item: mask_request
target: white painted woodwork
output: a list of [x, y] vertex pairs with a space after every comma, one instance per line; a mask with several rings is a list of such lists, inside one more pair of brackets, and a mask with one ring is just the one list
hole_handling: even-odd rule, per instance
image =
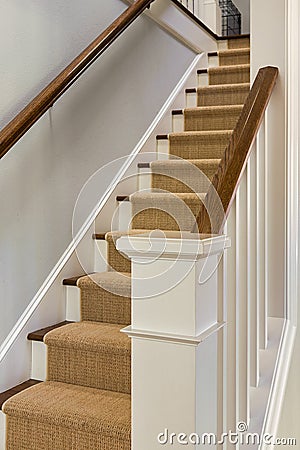
[[157, 159], [161, 160], [165, 160], [169, 158], [169, 139], [159, 139], [156, 141], [157, 155]]
[[209, 77], [208, 73], [201, 73], [199, 74], [198, 75], [198, 85], [199, 87], [204, 86], [208, 86], [209, 84]]
[[221, 40], [219, 41], [218, 42], [218, 50], [227, 50], [228, 48], [228, 41], [226, 40]]
[[248, 269], [247, 262], [247, 173], [244, 173], [241, 179], [240, 185], [237, 191], [236, 200], [236, 240], [237, 244], [236, 251], [236, 284], [237, 306], [237, 315], [236, 328], [238, 337], [237, 340], [237, 359], [238, 365], [237, 369], [238, 375], [237, 386], [239, 391], [238, 414], [238, 420], [248, 424], [249, 420], [249, 392], [250, 388], [249, 371], [249, 339], [250, 335], [249, 318], [249, 310], [247, 290]]
[[149, 190], [151, 187], [151, 169], [149, 168], [139, 168], [138, 173], [138, 184], [137, 189], [138, 191], [143, 190]]
[[248, 284], [247, 289], [249, 312], [249, 318], [248, 322], [250, 334], [249, 348], [250, 380], [250, 385], [257, 388], [259, 381], [259, 326], [260, 320], [259, 311], [257, 281], [257, 225], [257, 188], [256, 171], [257, 155], [256, 142], [252, 149], [252, 153], [249, 159], [247, 173], [247, 248]]
[[194, 93], [186, 93], [186, 107], [188, 108], [192, 108], [197, 106], [197, 92], [192, 92]]
[[175, 133], [180, 133], [184, 131], [184, 115], [183, 113], [181, 114], [172, 115], [172, 131]]
[[[122, 330], [132, 338], [132, 402], [133, 420], [132, 449], [152, 450], [162, 448], [156, 437], [166, 429], [171, 433], [192, 433], [217, 432], [220, 415], [218, 401], [218, 382], [223, 373], [223, 368], [220, 364], [218, 350], [219, 336], [224, 323], [219, 321], [223, 316], [223, 308], [220, 304], [220, 298], [223, 287], [219, 273], [222, 268], [218, 263], [224, 248], [229, 247], [229, 241], [223, 236], [200, 241], [198, 235], [185, 232], [182, 240], [179, 233], [170, 233], [165, 237], [154, 233], [135, 237], [121, 237], [117, 242], [117, 248], [132, 259], [132, 325]], [[175, 440], [172, 448], [180, 449], [182, 444]]]
[[[237, 250], [236, 233], [236, 203], [233, 202], [227, 221], [225, 231], [226, 235], [231, 239], [231, 246], [224, 256], [224, 268], [225, 288], [224, 293], [226, 308], [225, 314], [226, 324], [225, 336], [226, 342], [225, 362], [226, 366], [224, 385], [225, 383], [226, 406], [224, 422], [227, 430], [234, 430], [238, 420], [238, 403], [239, 399], [238, 380], [238, 360], [237, 343], [238, 337], [236, 325], [238, 319], [237, 300], [236, 282], [237, 278], [236, 265], [236, 254]], [[228, 445], [228, 449], [233, 450], [234, 446]]]
[[121, 231], [127, 230], [131, 228], [132, 212], [132, 205], [130, 201], [120, 201], [118, 205], [119, 228], [120, 232]]
[[107, 269], [107, 244], [106, 240], [95, 239], [94, 242], [94, 272], [105, 272]]
[[6, 444], [5, 446], [6, 440], [6, 416], [0, 409], [0, 450], [5, 450], [6, 448]]
[[219, 65], [219, 56], [209, 56], [208, 59], [208, 63], [209, 67], [218, 67]]
[[66, 304], [66, 320], [69, 321], [74, 322], [78, 322], [81, 320], [80, 299], [80, 289], [76, 286], [65, 286]]
[[267, 321], [268, 309], [267, 305], [266, 278], [266, 272], [265, 251], [266, 241], [265, 236], [266, 232], [265, 225], [266, 221], [265, 218], [266, 212], [265, 203], [266, 181], [265, 172], [266, 168], [265, 159], [265, 119], [263, 121], [256, 140], [257, 154], [256, 164], [257, 200], [257, 255], [256, 268], [257, 272], [256, 276], [257, 280], [257, 293], [259, 308], [259, 349], [266, 349], [268, 340]]
[[36, 380], [45, 381], [47, 377], [47, 347], [43, 342], [35, 341], [31, 341], [32, 347], [32, 359], [31, 378]]

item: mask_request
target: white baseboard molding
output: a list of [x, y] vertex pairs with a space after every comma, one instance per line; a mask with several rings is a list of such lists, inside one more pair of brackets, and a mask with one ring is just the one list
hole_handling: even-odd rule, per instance
[[[263, 426], [262, 435], [267, 433], [275, 437], [276, 437], [286, 388], [294, 346], [296, 334], [296, 328], [291, 321], [285, 321], [277, 359], [275, 368], [273, 378], [267, 409]], [[261, 446], [261, 450], [270, 450], [275, 447], [265, 444]]]

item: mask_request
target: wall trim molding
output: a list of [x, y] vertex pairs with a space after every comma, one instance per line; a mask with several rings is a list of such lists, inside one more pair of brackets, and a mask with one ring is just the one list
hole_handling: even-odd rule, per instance
[[156, 116], [119, 171], [114, 178], [97, 205], [91, 213], [56, 264], [35, 295], [0, 347], [0, 363], [4, 358], [14, 343], [18, 336], [34, 313], [53, 284], [55, 280], [74, 252], [81, 241], [84, 237], [99, 213], [102, 209], [120, 181], [153, 132], [160, 121], [170, 109], [173, 102], [182, 90], [187, 80], [203, 55], [203, 53], [196, 55], [196, 56], [185, 72]]

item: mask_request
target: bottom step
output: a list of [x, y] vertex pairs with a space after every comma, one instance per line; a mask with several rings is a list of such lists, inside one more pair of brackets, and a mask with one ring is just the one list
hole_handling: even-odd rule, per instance
[[131, 444], [131, 402], [130, 395], [56, 382], [45, 382], [24, 391], [13, 397], [4, 404], [3, 409], [7, 417], [7, 450], [71, 450], [75, 449], [94, 450], [130, 450]]

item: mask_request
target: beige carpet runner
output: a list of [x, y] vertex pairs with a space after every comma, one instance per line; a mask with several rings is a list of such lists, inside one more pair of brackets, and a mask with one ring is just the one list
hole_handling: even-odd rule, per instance
[[3, 408], [7, 418], [7, 450], [130, 450], [131, 446], [131, 350], [130, 339], [119, 330], [131, 322], [130, 299], [131, 293], [130, 262], [115, 250], [115, 242], [121, 235], [142, 233], [154, 229], [191, 231], [203, 199], [238, 119], [250, 87], [250, 60], [249, 39], [230, 39], [227, 50], [219, 51], [219, 67], [208, 69], [209, 86], [197, 88], [197, 107], [184, 109], [184, 133], [172, 133], [168, 136], [170, 153], [169, 160], [151, 162], [152, 190], [134, 193], [130, 197], [133, 212], [132, 229], [121, 232], [110, 232], [106, 234], [109, 268], [107, 272], [82, 277], [76, 282], [81, 291], [81, 322], [67, 325], [49, 332], [44, 339], [48, 349], [48, 370], [47, 381], [32, 387], [9, 399]]

